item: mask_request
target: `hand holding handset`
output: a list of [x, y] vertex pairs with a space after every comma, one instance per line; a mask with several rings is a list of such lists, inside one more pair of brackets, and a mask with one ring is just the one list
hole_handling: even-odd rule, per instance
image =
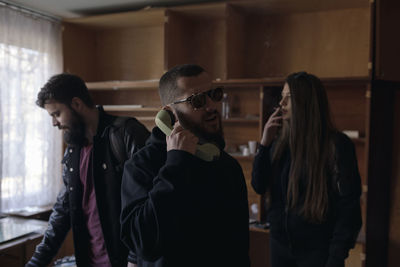
[[[173, 129], [173, 126], [175, 122], [175, 118], [172, 112], [168, 110], [160, 110], [157, 114], [155, 120], [155, 122], [159, 129], [163, 132], [168, 136], [170, 136]], [[201, 159], [205, 161], [212, 161], [220, 156], [220, 149], [215, 145], [211, 143], [206, 143], [204, 144], [198, 144], [196, 150], [195, 155]]]

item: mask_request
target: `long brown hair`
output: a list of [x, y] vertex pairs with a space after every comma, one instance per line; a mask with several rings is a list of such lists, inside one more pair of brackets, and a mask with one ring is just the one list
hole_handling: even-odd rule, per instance
[[[326, 218], [328, 207], [328, 184], [330, 171], [333, 167], [334, 155], [335, 151], [334, 147], [333, 134], [335, 130], [331, 120], [328, 101], [325, 89], [320, 81], [316, 76], [302, 72], [290, 74], [285, 81], [289, 85], [291, 105], [291, 116], [289, 121], [284, 123], [281, 135], [278, 139], [273, 155], [273, 161], [276, 162], [280, 159], [285, 149], [289, 146], [291, 158], [287, 197], [287, 203], [291, 209], [298, 208], [301, 215], [308, 221], [316, 223], [322, 223]], [[305, 196], [300, 196], [299, 189], [302, 184], [305, 189]], [[301, 184], [301, 179], [305, 179], [305, 183]], [[304, 200], [304, 205], [300, 205], [302, 200]]]

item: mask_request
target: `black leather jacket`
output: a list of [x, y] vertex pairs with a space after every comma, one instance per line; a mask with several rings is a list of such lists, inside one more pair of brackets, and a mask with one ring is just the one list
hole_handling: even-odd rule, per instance
[[[97, 133], [93, 140], [93, 165], [94, 185], [98, 210], [108, 255], [113, 267], [126, 266], [127, 260], [135, 262], [135, 258], [128, 258], [128, 251], [120, 239], [120, 226], [119, 219], [121, 207], [121, 186], [122, 168], [117, 168], [118, 163], [115, 155], [115, 151], [110, 148], [110, 130], [120, 134], [124, 141], [127, 154], [131, 155], [144, 145], [150, 133], [143, 125], [135, 119], [129, 119], [122, 125], [115, 125], [116, 117], [105, 113], [103, 109], [99, 106], [99, 124]], [[66, 149], [62, 162], [63, 166], [62, 174], [64, 185], [58, 196], [49, 220], [49, 224], [42, 241], [37, 247], [33, 256], [26, 266], [47, 266], [56, 254], [71, 227], [72, 227], [76, 261], [78, 266], [89, 266], [88, 259], [89, 242], [87, 229], [82, 210], [82, 186], [79, 175], [80, 147], [70, 147]], [[123, 127], [126, 129], [114, 129], [117, 127]], [[129, 253], [133, 257], [134, 253]]]

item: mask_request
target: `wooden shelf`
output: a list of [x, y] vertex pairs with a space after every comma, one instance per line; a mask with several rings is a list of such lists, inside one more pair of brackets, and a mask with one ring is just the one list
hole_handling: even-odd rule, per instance
[[137, 120], [141, 121], [150, 122], [154, 122], [155, 120], [155, 116], [143, 116], [139, 117], [135, 117]]
[[236, 87], [247, 86], [267, 86], [265, 85], [274, 86], [283, 86], [285, 79], [284, 77], [270, 77], [272, 78], [251, 79], [235, 79], [221, 80], [217, 80], [213, 81], [213, 84], [217, 85], [226, 86]]
[[237, 117], [234, 117], [230, 118], [221, 120], [225, 123], [257, 123], [259, 122], [259, 118], [253, 118]]
[[[233, 87], [254, 86], [274, 87], [278, 86], [281, 87], [284, 85], [286, 77], [265, 77], [267, 78], [251, 79], [236, 79], [218, 80], [214, 80], [212, 84], [216, 85]], [[324, 84], [335, 85], [364, 84], [370, 82], [371, 78], [367, 76], [361, 76], [359, 77], [321, 77], [320, 79]]]
[[254, 160], [255, 155], [253, 154], [248, 155], [250, 156], [245, 156], [241, 154], [243, 153], [229, 153], [229, 155], [230, 155], [234, 158], [238, 160], [252, 160], [250, 161]]
[[356, 144], [364, 144], [366, 143], [366, 139], [365, 137], [361, 137], [359, 138], [349, 138]]
[[157, 112], [162, 108], [160, 107], [141, 107], [141, 105], [103, 105], [104, 110], [107, 111], [121, 111], [121, 112], [126, 111], [135, 112], [133, 111], [148, 112]]
[[158, 86], [159, 80], [153, 80], [131, 81], [114, 81], [92, 82], [87, 82], [86, 85], [87, 86], [89, 90], [128, 90], [149, 89], [158, 89]]
[[250, 225], [249, 228], [250, 231], [253, 232], [259, 232], [267, 234], [269, 234], [269, 229], [265, 229], [257, 227], [253, 226], [255, 225]]
[[[151, 79], [153, 80], [130, 81], [113, 81], [91, 82], [87, 82], [86, 85], [89, 90], [127, 90], [150, 89], [158, 89], [159, 81], [158, 79]], [[214, 80], [212, 84], [216, 85], [233, 87], [254, 86], [283, 86], [285, 79], [284, 77], [270, 77], [272, 78], [252, 79], [238, 79], [218, 80]], [[336, 77], [332, 78], [321, 78], [321, 81], [325, 84], [357, 84], [366, 83], [370, 81], [369, 77]]]

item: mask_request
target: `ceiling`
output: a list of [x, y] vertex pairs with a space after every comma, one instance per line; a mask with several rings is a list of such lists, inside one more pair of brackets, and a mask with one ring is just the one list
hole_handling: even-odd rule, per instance
[[196, 3], [207, 2], [212, 2], [212, 0], [33, 0], [7, 0], [2, 2], [13, 4], [22, 7], [47, 15], [58, 18], [74, 18], [92, 15], [112, 13], [124, 11], [138, 10], [147, 7], [162, 7]]

